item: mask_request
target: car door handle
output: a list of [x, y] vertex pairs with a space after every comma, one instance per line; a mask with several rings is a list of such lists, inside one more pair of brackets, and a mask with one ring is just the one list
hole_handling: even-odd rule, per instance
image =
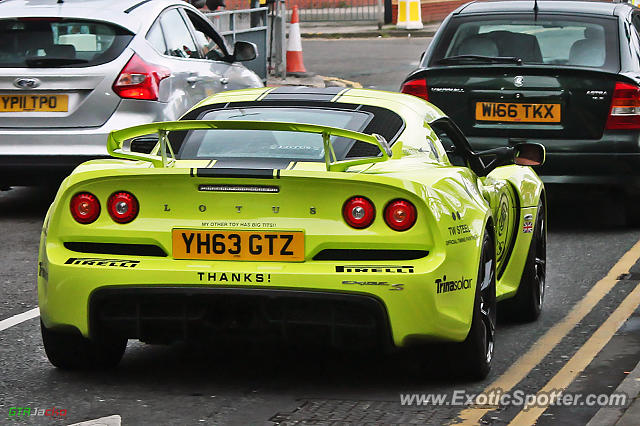
[[220, 80], [219, 80], [222, 85], [227, 85], [229, 82], [229, 78], [227, 77], [221, 77]]
[[187, 83], [193, 85], [201, 81], [200, 77], [196, 76], [190, 76], [192, 77], [187, 77], [186, 80]]

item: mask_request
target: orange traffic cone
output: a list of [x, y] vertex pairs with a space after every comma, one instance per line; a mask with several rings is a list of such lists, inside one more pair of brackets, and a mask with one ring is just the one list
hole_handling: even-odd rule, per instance
[[287, 74], [294, 74], [305, 73], [307, 72], [303, 62], [303, 55], [301, 41], [299, 21], [298, 7], [296, 4], [293, 8], [292, 16], [289, 28], [289, 37], [286, 55], [286, 68]]

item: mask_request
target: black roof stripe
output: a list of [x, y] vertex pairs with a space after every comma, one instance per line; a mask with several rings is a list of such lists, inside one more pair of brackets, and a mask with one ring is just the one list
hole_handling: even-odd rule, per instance
[[140, 6], [152, 0], [144, 0], [130, 7], [123, 12], [128, 14]]

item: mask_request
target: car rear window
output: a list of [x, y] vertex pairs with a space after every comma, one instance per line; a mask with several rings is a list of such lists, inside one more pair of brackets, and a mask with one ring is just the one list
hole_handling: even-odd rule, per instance
[[97, 65], [109, 62], [119, 56], [132, 39], [134, 35], [120, 27], [102, 22], [97, 21], [50, 18], [25, 18], [21, 19], [8, 19], [0, 20], [0, 68], [15, 67], [84, 67]]
[[434, 53], [430, 65], [437, 65], [442, 59], [468, 55], [474, 55], [490, 57], [514, 57], [522, 60], [524, 64], [591, 67], [611, 71], [619, 71], [619, 51], [616, 18], [554, 15], [512, 15], [461, 17], [452, 20]]
[[[324, 151], [322, 135], [317, 134], [282, 131], [252, 130], [195, 130], [188, 133], [177, 156], [180, 159], [258, 158], [268, 158], [289, 159], [293, 161], [324, 161]], [[364, 129], [372, 117], [370, 113], [358, 111], [345, 111], [316, 108], [303, 109], [295, 108], [273, 108], [244, 108], [215, 110], [204, 114], [198, 119], [205, 120], [237, 120], [290, 122], [322, 125], [357, 131]], [[353, 145], [355, 141], [343, 138], [333, 138], [334, 150], [338, 159], [344, 159], [346, 154]]]

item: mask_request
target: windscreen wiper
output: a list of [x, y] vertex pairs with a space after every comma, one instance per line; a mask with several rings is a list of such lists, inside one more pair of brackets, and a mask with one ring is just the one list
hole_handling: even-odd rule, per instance
[[437, 61], [436, 60], [436, 64], [460, 64], [477, 62], [488, 63], [514, 63], [521, 66], [523, 62], [521, 58], [513, 57], [497, 57], [478, 55], [459, 55], [444, 58]]
[[80, 64], [84, 64], [89, 62], [88, 60], [76, 58], [70, 58], [48, 57], [31, 57], [29, 58], [25, 58], [25, 62], [28, 67], [38, 68], [39, 67], [52, 67], [68, 65]]

